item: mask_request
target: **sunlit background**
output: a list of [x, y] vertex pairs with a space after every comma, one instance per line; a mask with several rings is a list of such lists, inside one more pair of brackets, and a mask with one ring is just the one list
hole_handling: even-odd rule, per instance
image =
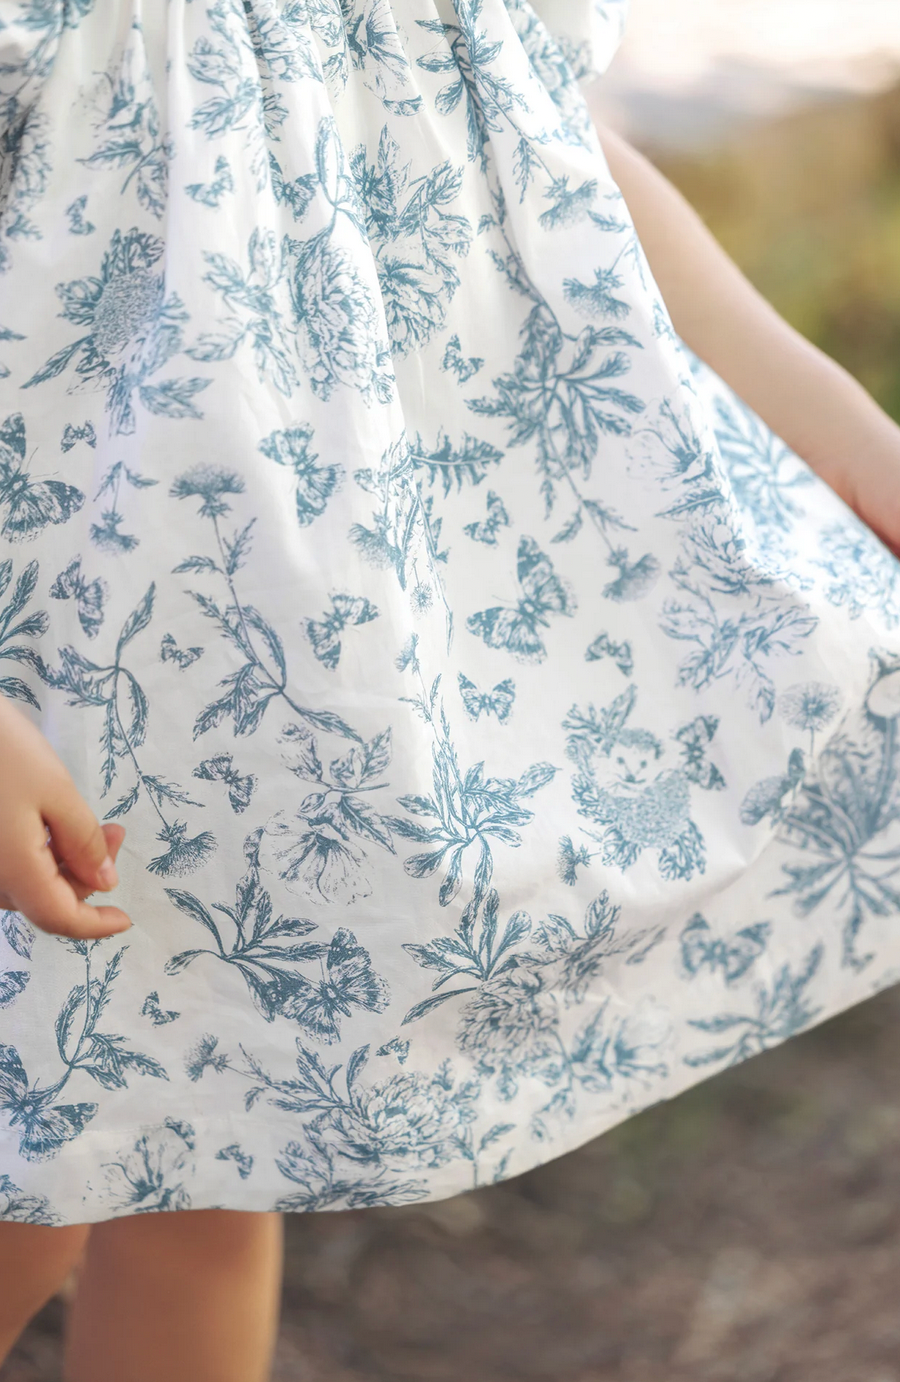
[[900, 0], [632, 0], [627, 37], [607, 82], [610, 103], [634, 135], [677, 146], [714, 142], [726, 130], [744, 122], [773, 116], [807, 103], [884, 90], [900, 78]]
[[759, 288], [797, 328], [850, 369], [888, 411], [900, 420], [900, 0], [632, 0], [626, 41], [599, 89], [604, 117], [647, 150], [700, 211], [714, 232]]

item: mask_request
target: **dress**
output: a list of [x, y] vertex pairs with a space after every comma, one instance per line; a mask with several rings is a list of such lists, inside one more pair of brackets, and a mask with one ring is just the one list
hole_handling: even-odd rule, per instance
[[622, 31], [623, 4], [567, 0], [0, 0], [0, 399], [0, 684], [47, 733], [98, 816], [126, 824], [117, 900], [136, 921], [128, 935], [86, 945], [48, 936], [7, 912], [0, 942], [0, 1217], [55, 1223], [192, 1207], [332, 1209], [437, 1198], [511, 1176], [570, 1149], [633, 1113], [854, 1003], [900, 977], [900, 747], [900, 568], [876, 537], [677, 340], [589, 121], [578, 81], [605, 66]]

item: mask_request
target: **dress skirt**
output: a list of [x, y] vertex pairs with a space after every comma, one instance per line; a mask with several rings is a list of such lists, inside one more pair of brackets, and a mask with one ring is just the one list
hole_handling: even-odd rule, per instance
[[14, 911], [0, 915], [0, 1218], [52, 1224], [187, 1208], [305, 1211], [415, 1202], [498, 1181], [572, 1149], [634, 1113], [855, 1003], [900, 978], [900, 565], [826, 485], [679, 343], [589, 119], [580, 83], [604, 69], [621, 35], [623, 4], [561, 0], [0, 0], [0, 689], [42, 728], [98, 817], [126, 826], [116, 901], [135, 921], [127, 935], [89, 943], [40, 933]]

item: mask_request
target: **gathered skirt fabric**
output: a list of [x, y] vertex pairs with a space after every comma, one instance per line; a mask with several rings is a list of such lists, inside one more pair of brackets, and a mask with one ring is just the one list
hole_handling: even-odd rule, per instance
[[524, 1171], [718, 1070], [766, 1049], [900, 978], [900, 567], [872, 533], [678, 341], [588, 117], [580, 82], [603, 69], [621, 35], [623, 4], [544, 0], [0, 0], [0, 689], [41, 727], [99, 817], [126, 825], [116, 901], [136, 923], [127, 935], [87, 944], [40, 933], [15, 912], [0, 913], [0, 1218], [62, 1224], [174, 1208], [334, 1210], [443, 1197]]

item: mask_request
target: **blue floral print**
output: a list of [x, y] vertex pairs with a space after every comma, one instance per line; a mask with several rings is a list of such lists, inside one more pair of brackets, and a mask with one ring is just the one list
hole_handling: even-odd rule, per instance
[[58, 295], [63, 304], [62, 318], [88, 331], [50, 357], [23, 387], [42, 385], [74, 365], [80, 384], [96, 380], [105, 386], [111, 433], [129, 433], [135, 431], [134, 394], [148, 411], [174, 418], [203, 416], [192, 399], [212, 382], [207, 378], [172, 378], [150, 383], [151, 377], [182, 349], [182, 327], [188, 318], [177, 295], [165, 296], [163, 275], [155, 270], [165, 248], [163, 240], [134, 228], [123, 234], [116, 230], [95, 276], [57, 285]]
[[0, 0], [0, 687], [49, 739], [97, 817], [127, 825], [116, 898], [136, 921], [127, 941], [67, 942], [0, 911], [0, 1219], [53, 1225], [214, 1206], [303, 1212], [419, 1202], [515, 1175], [896, 981], [900, 903], [900, 567], [891, 553], [676, 337], [621, 194], [600, 155], [579, 81], [603, 72], [622, 34], [626, 0], [366, 0], [106, 0]]

